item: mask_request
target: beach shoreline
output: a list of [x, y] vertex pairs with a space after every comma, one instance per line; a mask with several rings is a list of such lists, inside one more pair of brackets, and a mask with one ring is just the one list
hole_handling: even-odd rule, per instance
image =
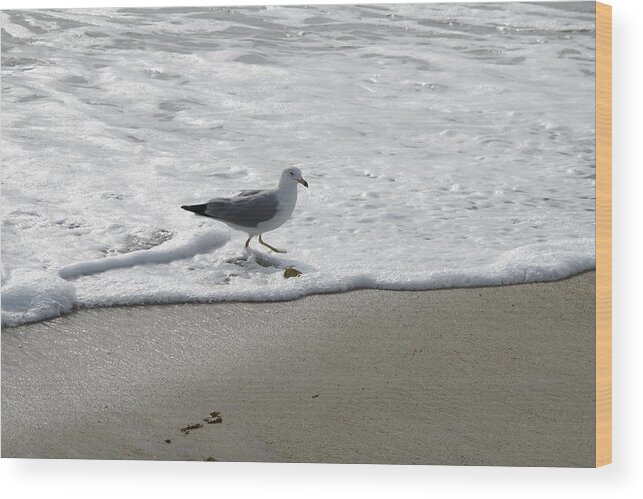
[[[56, 319], [2, 330], [2, 457], [190, 460], [542, 466], [594, 466], [595, 273], [591, 271], [555, 282], [491, 287], [420, 291], [364, 290], [308, 296], [294, 301], [163, 305], [83, 309]], [[220, 413], [221, 422], [205, 421], [212, 412]], [[180, 431], [197, 422], [202, 427]]]

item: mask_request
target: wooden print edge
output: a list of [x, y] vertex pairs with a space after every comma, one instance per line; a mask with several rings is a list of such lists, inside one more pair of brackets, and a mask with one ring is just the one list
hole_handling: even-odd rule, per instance
[[596, 417], [595, 421], [596, 427], [596, 467], [612, 463], [612, 274], [612, 108], [612, 6], [596, 2]]

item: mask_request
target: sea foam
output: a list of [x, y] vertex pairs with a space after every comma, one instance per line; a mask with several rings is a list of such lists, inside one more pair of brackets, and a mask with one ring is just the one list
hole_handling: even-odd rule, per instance
[[[2, 11], [2, 325], [13, 325], [55, 317], [79, 307], [180, 302], [286, 300], [316, 293], [368, 288], [411, 290], [524, 283], [560, 279], [595, 267], [595, 153], [594, 104], [595, 22], [592, 2], [563, 4], [432, 4], [283, 7]], [[274, 186], [283, 167], [300, 166], [311, 187], [301, 191], [291, 222], [264, 237], [272, 244], [290, 250], [287, 255], [268, 255], [255, 249], [243, 256], [245, 235], [181, 210], [180, 206], [249, 189]], [[300, 277], [284, 279], [288, 267], [302, 271]]]

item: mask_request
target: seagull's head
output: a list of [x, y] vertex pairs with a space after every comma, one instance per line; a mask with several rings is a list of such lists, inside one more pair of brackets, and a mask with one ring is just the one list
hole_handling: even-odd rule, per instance
[[309, 187], [307, 181], [303, 177], [302, 173], [300, 169], [296, 167], [292, 167], [285, 169], [282, 173], [282, 179], [281, 177], [282, 182], [297, 182], [301, 184], [306, 187]]

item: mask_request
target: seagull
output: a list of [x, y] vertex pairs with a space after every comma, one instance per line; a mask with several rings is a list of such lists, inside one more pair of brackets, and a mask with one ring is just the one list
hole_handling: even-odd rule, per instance
[[180, 206], [185, 210], [221, 221], [233, 229], [247, 233], [249, 237], [246, 241], [244, 247], [247, 252], [251, 239], [258, 235], [259, 242], [273, 251], [279, 253], [286, 253], [286, 251], [278, 249], [267, 243], [262, 238], [262, 234], [276, 229], [283, 225], [290, 217], [295, 207], [297, 199], [297, 183], [301, 184], [308, 189], [308, 183], [303, 177], [300, 169], [295, 167], [283, 169], [277, 189], [257, 190], [246, 190], [231, 198], [216, 198], [202, 204]]

